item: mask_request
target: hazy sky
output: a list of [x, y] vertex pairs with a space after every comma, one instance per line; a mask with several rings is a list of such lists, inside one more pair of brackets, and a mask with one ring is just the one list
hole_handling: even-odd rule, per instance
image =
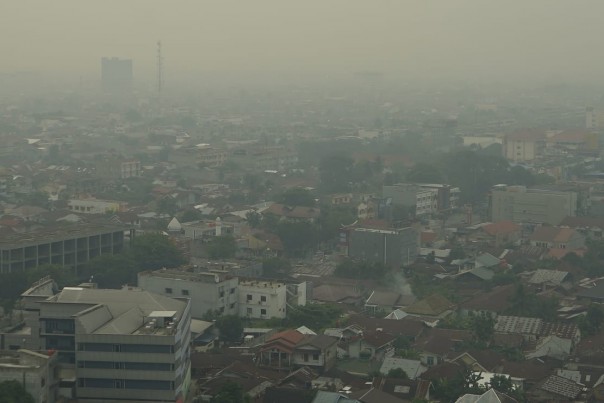
[[162, 40], [166, 73], [170, 75], [209, 71], [275, 71], [320, 72], [376, 70], [395, 75], [471, 77], [475, 75], [499, 77], [597, 77], [604, 72], [604, 58], [600, 42], [604, 35], [604, 0], [258, 0], [163, 0], [0, 0], [0, 71], [31, 70], [48, 70], [88, 76], [99, 75], [101, 56], [115, 56], [134, 59], [135, 76], [149, 78], [155, 71], [155, 42]]

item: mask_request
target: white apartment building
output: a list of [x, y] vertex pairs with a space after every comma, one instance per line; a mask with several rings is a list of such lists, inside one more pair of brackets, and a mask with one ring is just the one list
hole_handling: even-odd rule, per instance
[[72, 199], [68, 201], [68, 209], [75, 212], [90, 214], [101, 214], [119, 212], [124, 212], [127, 208], [127, 203], [118, 201], [91, 199]]
[[[77, 287], [65, 287], [61, 292], [38, 303], [40, 324], [39, 335], [42, 348], [47, 351], [56, 351], [63, 394], [70, 390], [71, 394], [64, 397], [82, 400], [91, 399], [98, 401], [127, 401], [164, 402], [185, 401], [191, 380], [190, 368], [190, 300], [183, 298], [169, 298], [132, 287], [118, 290]], [[70, 381], [73, 385], [71, 389], [65, 387]]]
[[195, 268], [184, 269], [163, 269], [155, 271], [139, 272], [138, 277], [138, 287], [148, 291], [168, 297], [175, 297], [190, 298], [192, 302], [191, 309], [191, 318], [200, 319], [209, 311], [218, 312], [225, 315], [239, 315], [239, 309], [238, 304], [239, 298], [237, 290], [239, 282], [238, 278], [230, 275], [228, 271], [199, 271]]
[[287, 289], [286, 285], [282, 283], [260, 280], [243, 280], [239, 282], [239, 311], [241, 317], [265, 319], [274, 318], [286, 318], [287, 294]]

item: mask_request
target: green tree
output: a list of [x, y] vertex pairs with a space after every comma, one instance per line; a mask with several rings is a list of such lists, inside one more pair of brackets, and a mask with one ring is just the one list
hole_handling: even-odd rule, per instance
[[348, 207], [332, 206], [323, 206], [321, 209], [321, 213], [318, 222], [321, 229], [321, 241], [327, 241], [332, 240], [338, 236], [342, 225], [347, 225], [352, 223], [356, 220], [356, 216], [352, 208]]
[[389, 370], [387, 375], [389, 378], [408, 379], [408, 376], [406, 372], [401, 368], [393, 368]]
[[383, 263], [379, 262], [372, 263], [365, 261], [355, 261], [348, 259], [339, 264], [336, 268], [334, 274], [337, 276], [346, 278], [367, 279], [382, 279], [388, 271], [388, 269]]
[[250, 227], [254, 228], [258, 228], [261, 225], [262, 221], [262, 215], [255, 211], [251, 211], [247, 213], [246, 214], [246, 218], [248, 223]]
[[475, 315], [471, 320], [471, 329], [474, 340], [474, 342], [482, 344], [486, 346], [492, 338], [494, 333], [495, 321], [490, 315]]
[[587, 312], [585, 316], [580, 318], [579, 322], [579, 326], [582, 335], [592, 335], [597, 333], [601, 330], [604, 323], [604, 311], [601, 305], [593, 303], [589, 305]]
[[288, 308], [287, 317], [285, 323], [287, 326], [295, 328], [304, 325], [316, 331], [333, 326], [340, 316], [341, 312], [341, 308], [331, 305], [313, 304], [309, 304], [305, 306], [293, 306]]
[[78, 284], [78, 278], [74, 272], [74, 271], [67, 267], [55, 264], [44, 264], [27, 271], [27, 280], [28, 284], [31, 284], [46, 276], [50, 276], [57, 284], [61, 288], [67, 286], [73, 286]]
[[0, 382], [0, 402], [7, 403], [34, 403], [35, 401], [34, 397], [25, 389], [19, 381], [15, 380], [6, 381]]
[[156, 270], [164, 267], [167, 268], [176, 267], [186, 262], [182, 254], [174, 244], [169, 237], [159, 234], [146, 234], [135, 237], [131, 242], [128, 254], [137, 263], [140, 270]]
[[43, 208], [48, 208], [49, 200], [48, 194], [42, 191], [36, 191], [26, 195], [22, 200], [22, 204], [26, 205], [35, 206]]
[[217, 236], [213, 238], [207, 247], [208, 256], [213, 259], [222, 259], [233, 258], [237, 251], [237, 246], [236, 241], [233, 236], [229, 235], [224, 235], [222, 236]]
[[180, 221], [184, 223], [188, 222], [197, 221], [201, 219], [202, 217], [202, 213], [195, 209], [187, 209], [182, 215]]
[[332, 154], [321, 159], [319, 164], [320, 182], [320, 187], [323, 192], [328, 193], [333, 193], [337, 192], [348, 191], [355, 180], [353, 173], [354, 161], [351, 157], [341, 154]]
[[240, 317], [236, 315], [225, 315], [217, 318], [215, 324], [220, 333], [220, 338], [223, 340], [233, 342], [240, 341], [243, 333], [243, 323]]
[[314, 207], [316, 204], [315, 198], [311, 191], [300, 187], [294, 187], [285, 191], [277, 198], [277, 202], [290, 206], [297, 206]]
[[238, 383], [231, 381], [227, 381], [220, 389], [216, 395], [209, 401], [212, 403], [247, 403], [251, 402], [249, 396], [245, 395], [242, 388]]
[[137, 274], [141, 269], [138, 263], [131, 257], [129, 253], [124, 253], [113, 255], [101, 255], [94, 258], [85, 263], [81, 271], [81, 274], [95, 283], [101, 288], [120, 288], [124, 285], [129, 284], [136, 284], [137, 280]]
[[439, 183], [443, 182], [443, 176], [438, 168], [434, 164], [423, 162], [419, 162], [408, 171], [407, 176], [407, 181], [413, 183]]
[[266, 277], [278, 277], [283, 275], [287, 273], [291, 270], [291, 264], [289, 260], [283, 258], [279, 258], [276, 257], [263, 260], [263, 275]]
[[277, 225], [277, 235], [281, 238], [285, 251], [291, 256], [302, 256], [307, 252], [316, 248], [319, 240], [319, 234], [315, 225], [305, 222], [284, 222]]

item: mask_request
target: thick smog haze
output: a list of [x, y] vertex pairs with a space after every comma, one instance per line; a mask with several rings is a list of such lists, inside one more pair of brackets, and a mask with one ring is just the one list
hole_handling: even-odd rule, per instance
[[149, 80], [155, 74], [155, 46], [157, 39], [163, 42], [166, 75], [175, 76], [217, 71], [233, 74], [247, 72], [332, 73], [372, 70], [395, 76], [429, 77], [436, 78], [559, 79], [570, 80], [597, 77], [604, 67], [604, 59], [598, 54], [599, 40], [604, 33], [604, 3], [600, 1], [493, 1], [467, 0], [434, 2], [393, 0], [376, 2], [352, 0], [321, 1], [317, 0], [295, 1], [268, 0], [250, 1], [182, 1], [176, 2], [107, 0], [90, 2], [62, 0], [50, 2], [1, 0], [3, 33], [0, 43], [3, 53], [2, 72], [27, 71], [73, 74], [90, 78], [98, 76], [100, 57], [113, 56], [133, 59], [135, 78]]

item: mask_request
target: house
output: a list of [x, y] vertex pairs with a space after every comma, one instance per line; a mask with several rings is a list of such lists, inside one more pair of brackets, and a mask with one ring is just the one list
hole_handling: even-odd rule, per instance
[[390, 311], [395, 308], [415, 302], [415, 296], [406, 296], [394, 291], [390, 291], [374, 290], [365, 303], [365, 309], [367, 309], [374, 312], [379, 309], [383, 309]]
[[505, 359], [505, 355], [493, 350], [468, 350], [459, 354], [456, 352], [451, 353], [450, 361], [459, 363], [473, 371], [480, 372], [493, 372]]
[[457, 330], [437, 328], [431, 328], [416, 341], [413, 345], [420, 355], [420, 361], [429, 367], [442, 363], [453, 350], [454, 352], [462, 342], [471, 340], [472, 336], [470, 331], [464, 330]]
[[459, 310], [461, 314], [466, 316], [471, 315], [488, 315], [495, 318], [500, 314], [506, 311], [511, 304], [510, 301], [510, 297], [514, 294], [515, 286], [511, 284], [508, 285], [498, 286], [487, 292], [482, 292], [459, 305]]
[[517, 399], [514, 399], [503, 393], [497, 391], [492, 388], [480, 395], [470, 394], [466, 394], [457, 399], [455, 403], [518, 403]]
[[303, 222], [314, 223], [319, 217], [321, 212], [319, 208], [315, 207], [297, 206], [289, 206], [278, 203], [274, 203], [268, 208], [261, 213], [266, 216], [271, 215], [276, 217], [279, 221], [296, 222]]
[[410, 380], [414, 380], [418, 378], [421, 374], [428, 369], [418, 360], [413, 360], [395, 357], [386, 357], [383, 361], [381, 366], [379, 372], [384, 375], [388, 375], [389, 372], [394, 369], [402, 369]]
[[603, 236], [604, 226], [604, 219], [600, 217], [588, 216], [567, 216], [559, 224], [560, 227], [567, 227], [576, 230], [583, 235], [589, 240], [601, 240]]
[[572, 401], [580, 396], [584, 389], [584, 386], [566, 378], [556, 375], [550, 375], [529, 391], [528, 398], [529, 401]]
[[468, 242], [485, 244], [494, 247], [501, 247], [512, 244], [517, 244], [521, 237], [521, 226], [509, 220], [505, 220], [492, 223], [487, 223], [478, 227], [476, 231], [468, 235]]
[[330, 369], [334, 366], [337, 354], [337, 339], [324, 335], [315, 335], [303, 334], [296, 330], [286, 330], [270, 337], [259, 349], [259, 356], [260, 364], [274, 368], [282, 369], [296, 367], [301, 367], [305, 366], [322, 371]]
[[321, 370], [328, 370], [334, 366], [337, 356], [337, 340], [327, 335], [306, 335], [307, 337], [295, 346], [293, 358], [293, 365], [306, 366]]
[[543, 290], [549, 287], [558, 287], [565, 283], [569, 282], [571, 276], [568, 272], [556, 270], [538, 269], [532, 276], [527, 283], [536, 286]]
[[349, 316], [347, 323], [349, 325], [354, 325], [365, 332], [380, 331], [391, 334], [404, 337], [412, 341], [417, 339], [423, 332], [426, 326], [424, 324], [421, 320], [409, 318], [403, 318], [398, 320], [378, 318], [373, 318], [358, 314], [353, 314]]
[[496, 332], [517, 334], [521, 334], [526, 340], [535, 340], [540, 336], [543, 323], [543, 320], [538, 318], [532, 318], [513, 316], [502, 316], [504, 315], [498, 317], [494, 328]]
[[572, 339], [564, 339], [551, 334], [533, 343], [525, 353], [527, 359], [548, 357], [563, 361], [570, 355], [573, 343]]
[[570, 251], [577, 251], [585, 249], [585, 237], [575, 230], [570, 228], [543, 226], [536, 228], [534, 232], [530, 237], [530, 244], [534, 246], [541, 247], [549, 249], [551, 257], [560, 258]]
[[416, 302], [404, 309], [405, 312], [412, 315], [426, 316], [442, 318], [447, 316], [455, 309], [456, 305], [440, 294], [433, 294], [425, 298]]
[[375, 331], [365, 331], [363, 334], [351, 339], [346, 345], [347, 355], [351, 358], [375, 359], [380, 360], [385, 356], [386, 352], [393, 349], [392, 344], [398, 336], [383, 331], [383, 330], [378, 329]]
[[604, 302], [604, 279], [599, 281], [595, 282], [589, 284], [589, 287], [585, 287], [576, 293], [576, 297], [582, 300], [600, 303]]

